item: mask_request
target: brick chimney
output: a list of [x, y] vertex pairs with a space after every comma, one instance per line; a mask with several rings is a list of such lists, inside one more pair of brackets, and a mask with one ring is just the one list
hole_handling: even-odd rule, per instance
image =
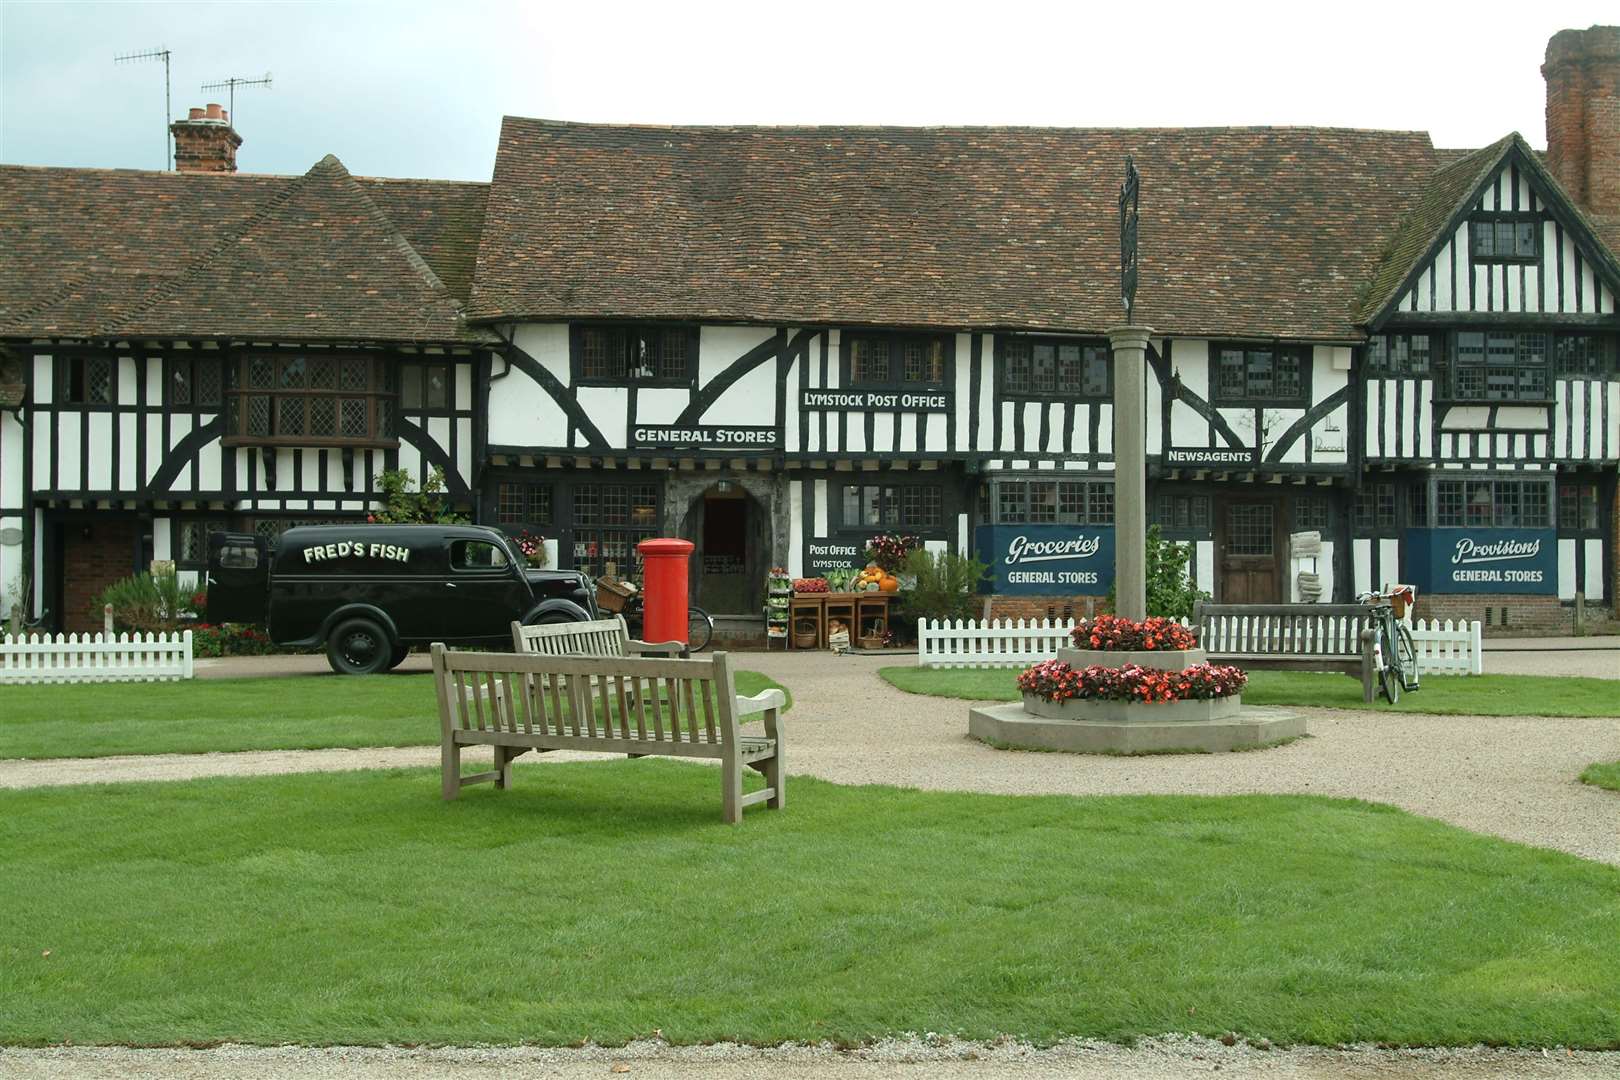
[[1593, 26], [1585, 30], [1563, 29], [1549, 40], [1542, 71], [1547, 85], [1546, 116], [1548, 146], [1546, 164], [1573, 199], [1587, 211], [1599, 217], [1620, 217], [1620, 26]]
[[236, 152], [242, 141], [231, 126], [228, 112], [215, 102], [203, 108], [191, 107], [187, 119], [174, 121], [170, 126], [175, 142], [175, 163], [177, 171], [186, 172], [237, 172]]

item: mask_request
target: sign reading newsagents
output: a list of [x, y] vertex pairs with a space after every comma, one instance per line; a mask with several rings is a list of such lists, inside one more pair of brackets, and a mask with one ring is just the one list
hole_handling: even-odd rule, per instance
[[976, 531], [976, 553], [990, 568], [985, 590], [1000, 595], [1106, 595], [1114, 581], [1114, 528], [1070, 525], [980, 525]]
[[1406, 537], [1408, 566], [1419, 589], [1441, 594], [1462, 593], [1557, 594], [1557, 558], [1556, 531], [1549, 529], [1496, 529], [1438, 528], [1407, 530]]

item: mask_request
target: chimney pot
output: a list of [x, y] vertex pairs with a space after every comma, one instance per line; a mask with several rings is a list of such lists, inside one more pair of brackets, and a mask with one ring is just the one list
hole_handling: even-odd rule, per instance
[[222, 119], [222, 108], [220, 104], [216, 103], [209, 103], [206, 107], [206, 118], [216, 120]]
[[189, 110], [189, 120], [201, 120], [204, 116], [204, 109], [200, 107], [191, 107]]
[[1561, 30], [1549, 40], [1542, 70], [1546, 83], [1547, 166], [1572, 198], [1586, 210], [1601, 217], [1620, 216], [1620, 26], [1592, 26], [1585, 30], [1571, 29]]

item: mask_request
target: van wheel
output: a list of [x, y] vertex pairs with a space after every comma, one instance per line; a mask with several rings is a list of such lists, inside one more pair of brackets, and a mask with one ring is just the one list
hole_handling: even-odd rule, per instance
[[409, 654], [409, 646], [402, 644], [398, 644], [393, 647], [388, 666], [389, 671], [396, 668], [405, 661]]
[[361, 675], [378, 673], [388, 669], [393, 653], [393, 646], [383, 628], [371, 619], [357, 618], [347, 620], [334, 629], [328, 640], [327, 655], [331, 669], [340, 674]]

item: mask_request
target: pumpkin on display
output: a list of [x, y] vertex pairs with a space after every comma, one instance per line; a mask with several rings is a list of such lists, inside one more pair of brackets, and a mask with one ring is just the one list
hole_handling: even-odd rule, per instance
[[880, 580], [879, 585], [882, 592], [889, 593], [893, 593], [897, 591], [899, 587], [899, 583], [896, 577], [890, 576], [885, 576]]

